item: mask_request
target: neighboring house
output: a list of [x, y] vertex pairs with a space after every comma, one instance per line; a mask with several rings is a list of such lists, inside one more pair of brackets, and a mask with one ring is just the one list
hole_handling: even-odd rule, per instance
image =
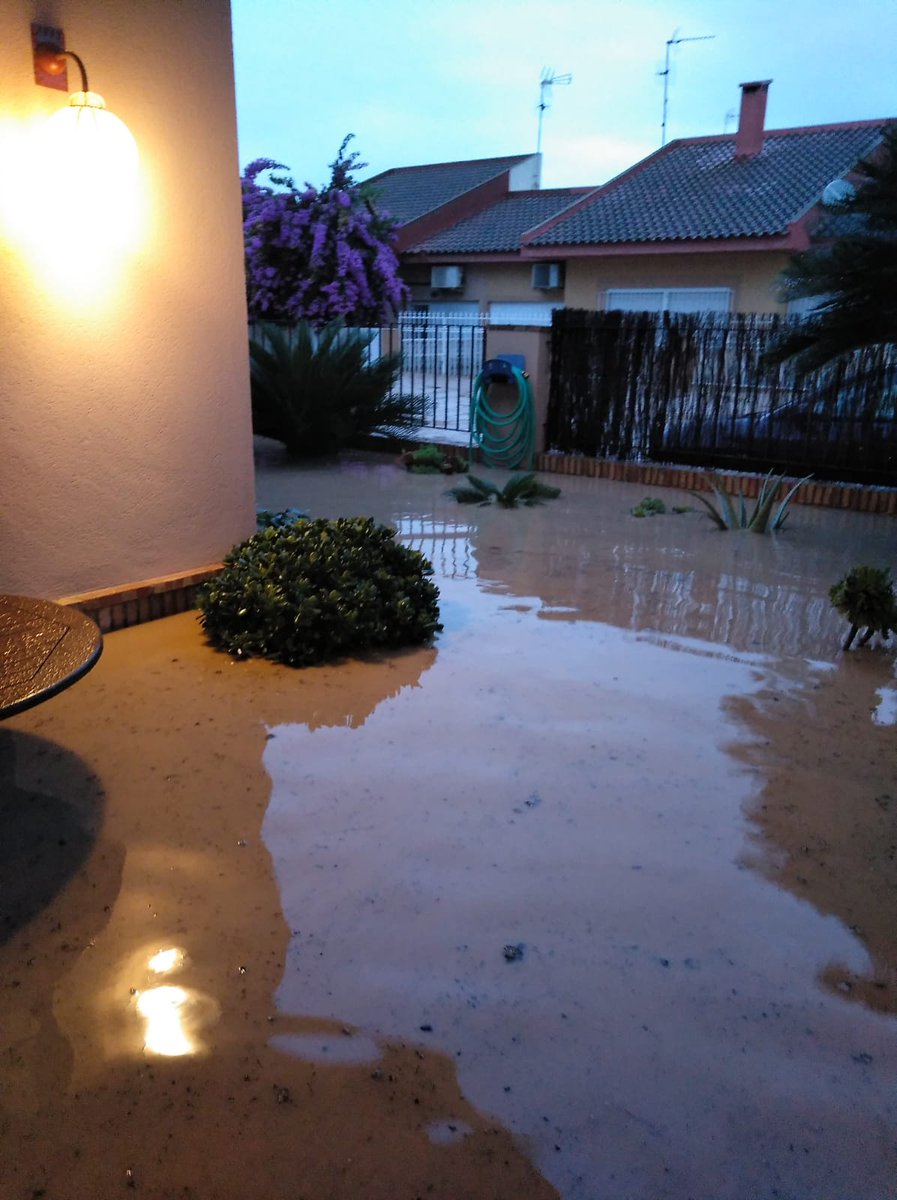
[[[509, 193], [486, 209], [410, 246], [402, 256], [403, 274], [412, 288], [413, 302], [417, 308], [485, 313], [493, 324], [549, 325], [552, 308], [564, 304], [564, 267], [540, 263], [535, 265], [522, 261], [521, 240], [527, 231], [566, 210], [592, 188], [568, 188], [564, 189], [531, 190]], [[452, 285], [453, 291], [432, 286], [443, 282]]]
[[402, 268], [417, 306], [480, 310], [494, 320], [547, 322], [552, 307], [563, 305], [593, 309], [768, 312], [786, 311], [776, 294], [777, 277], [792, 254], [807, 247], [823, 215], [820, 202], [826, 186], [844, 178], [879, 145], [887, 119], [770, 131], [764, 129], [768, 81], [743, 83], [739, 125], [734, 134], [675, 140], [599, 188], [509, 192], [439, 228], [403, 231]]
[[[440, 248], [434, 251], [435, 258], [418, 252], [420, 247], [439, 243], [440, 234], [447, 229], [464, 230], [469, 223], [488, 213], [489, 233], [477, 227], [472, 244], [478, 258], [483, 248], [504, 256], [529, 278], [529, 268], [519, 266], [519, 242], [523, 232], [565, 207], [573, 198], [591, 189], [565, 189], [554, 192], [539, 192], [541, 157], [538, 153], [497, 158], [430, 164], [389, 170], [367, 181], [379, 207], [398, 222], [398, 248], [403, 260], [403, 277], [412, 289], [412, 304], [417, 310], [471, 317], [478, 315], [485, 301], [475, 286], [465, 287], [465, 272], [456, 265], [463, 260], [455, 256], [448, 271], [431, 272], [431, 261], [437, 264], [445, 260]], [[519, 284], [506, 282], [498, 291], [518, 300]], [[457, 250], [459, 238], [453, 238], [450, 249]]]
[[506, 157], [423, 165], [391, 169], [366, 181], [366, 185], [375, 196], [378, 208], [394, 218], [399, 227], [398, 250], [403, 251], [410, 245], [479, 211], [514, 191], [539, 187], [541, 155], [527, 154]]

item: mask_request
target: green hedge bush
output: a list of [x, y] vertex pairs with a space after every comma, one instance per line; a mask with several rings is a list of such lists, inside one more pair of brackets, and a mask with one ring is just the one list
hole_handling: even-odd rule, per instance
[[375, 524], [371, 518], [305, 520], [281, 527], [267, 527], [234, 548], [226, 557], [223, 570], [198, 590], [202, 626], [213, 645], [239, 658], [264, 657], [292, 666], [305, 666], [369, 650], [424, 643], [440, 630], [437, 588], [429, 578], [433, 567], [420, 553], [396, 543], [393, 529]]

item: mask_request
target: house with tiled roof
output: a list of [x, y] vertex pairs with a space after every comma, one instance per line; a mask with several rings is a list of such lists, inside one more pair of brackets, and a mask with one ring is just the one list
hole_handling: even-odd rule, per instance
[[403, 250], [408, 246], [468, 217], [517, 190], [539, 188], [541, 156], [536, 153], [504, 157], [423, 165], [390, 169], [366, 181], [366, 186], [375, 198], [379, 209], [393, 218], [398, 226], [398, 250]]
[[739, 122], [735, 134], [679, 139], [658, 150], [606, 184], [592, 189], [556, 189], [509, 195], [433, 233], [404, 241], [402, 262], [417, 305], [448, 303], [445, 289], [431, 285], [450, 279], [454, 304], [491, 313], [493, 318], [531, 313], [545, 323], [553, 306], [642, 310], [784, 312], [777, 294], [777, 278], [792, 254], [808, 246], [825, 215], [820, 202], [827, 186], [850, 175], [859, 161], [875, 153], [889, 120], [876, 120], [768, 131], [764, 127], [769, 80], [743, 84]]
[[[531, 189], [509, 193], [481, 211], [411, 245], [402, 256], [403, 274], [411, 289], [416, 306], [451, 312], [487, 313], [494, 324], [544, 324], [550, 322], [551, 307], [563, 301], [563, 272], [536, 268], [522, 259], [521, 244], [526, 232], [565, 211], [592, 188], [558, 188], [539, 190]], [[444, 269], [447, 260], [457, 271], [453, 279]], [[456, 285], [452, 288], [432, 286], [444, 282]]]

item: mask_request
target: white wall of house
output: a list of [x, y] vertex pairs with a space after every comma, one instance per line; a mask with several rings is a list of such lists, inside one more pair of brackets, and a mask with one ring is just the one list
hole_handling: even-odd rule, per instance
[[[59, 0], [42, 8], [33, 0], [4, 0], [0, 10], [0, 419], [3, 452], [0, 473], [0, 590], [54, 597], [188, 571], [215, 561], [255, 526], [243, 270], [229, 7], [227, 0], [185, 0], [159, 5], [140, 0]], [[90, 84], [132, 131], [140, 156], [134, 204], [108, 208], [98, 196], [97, 221], [66, 229], [73, 179], [53, 161], [27, 165], [47, 118], [67, 101], [66, 93], [37, 86], [33, 80], [30, 23], [49, 14], [88, 68]], [[125, 209], [132, 219], [120, 229], [115, 222]], [[75, 90], [78, 70], [69, 65], [69, 86]]]

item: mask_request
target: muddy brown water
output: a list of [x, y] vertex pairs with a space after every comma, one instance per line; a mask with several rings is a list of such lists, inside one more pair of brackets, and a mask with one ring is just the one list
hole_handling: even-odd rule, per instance
[[[373, 514], [434, 561], [445, 628], [432, 647], [297, 672], [261, 662], [235, 664], [206, 647], [191, 613], [111, 635], [96, 671], [71, 691], [0, 726], [3, 898], [0, 915], [0, 1197], [291, 1197], [565, 1197], [574, 1200], [881, 1199], [897, 1187], [897, 739], [894, 656], [875, 648], [844, 655], [826, 589], [850, 564], [895, 560], [894, 519], [798, 508], [778, 537], [718, 533], [696, 512], [637, 520], [628, 514], [645, 489], [585, 479], [559, 479], [561, 499], [534, 510], [463, 509], [445, 496], [445, 479], [405, 475], [387, 459], [360, 455], [298, 469], [261, 446], [259, 503], [329, 516]], [[669, 506], [689, 497], [657, 490]]]

